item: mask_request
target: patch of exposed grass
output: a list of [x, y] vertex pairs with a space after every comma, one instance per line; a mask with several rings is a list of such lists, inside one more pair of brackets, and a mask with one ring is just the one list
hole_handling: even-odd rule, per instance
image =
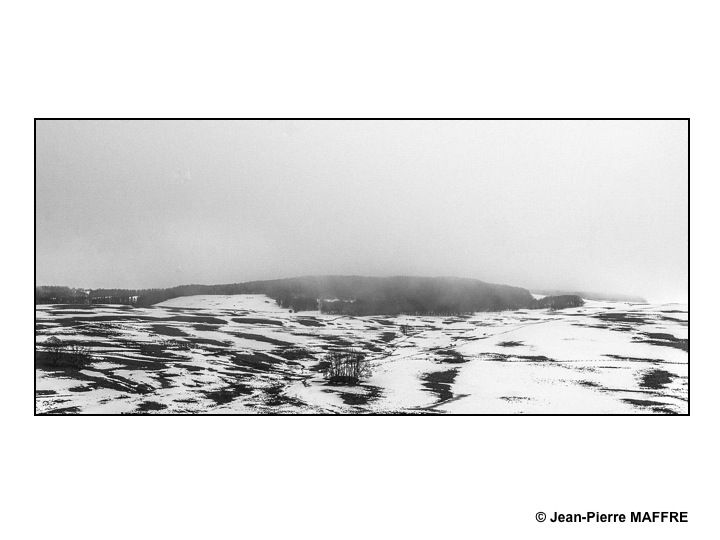
[[600, 319], [606, 321], [625, 323], [633, 323], [642, 324], [647, 322], [647, 318], [639, 314], [634, 313], [622, 312], [611, 312], [609, 313], [600, 313], [594, 316]]
[[325, 323], [313, 318], [301, 318], [296, 320], [298, 323], [304, 326], [313, 327], [322, 327], [326, 326]]
[[81, 412], [80, 408], [77, 406], [70, 406], [68, 407], [64, 407], [51, 410], [45, 412], [40, 414], [46, 415], [63, 414], [77, 414]]
[[255, 341], [267, 343], [278, 346], [288, 346], [292, 345], [290, 342], [278, 340], [270, 337], [258, 334], [239, 332], [232, 332], [231, 335], [238, 337]]
[[457, 375], [457, 369], [449, 369], [451, 370], [433, 372], [427, 373], [422, 376], [423, 383], [422, 383], [425, 388], [437, 396], [438, 401], [441, 402], [451, 399], [454, 395], [451, 389]]
[[338, 395], [342, 399], [344, 404], [352, 406], [364, 406], [371, 402], [376, 400], [383, 395], [383, 390], [377, 386], [363, 385], [362, 388], [368, 390], [364, 393], [339, 392]]
[[524, 342], [516, 341], [503, 341], [499, 343], [498, 342], [498, 346], [505, 347], [515, 347], [522, 346]]
[[462, 354], [457, 351], [453, 349], [442, 349], [435, 352], [439, 357], [439, 361], [443, 363], [456, 364], [460, 363], [464, 363], [468, 361]]
[[652, 369], [642, 373], [641, 378], [640, 386], [646, 388], [655, 390], [664, 388], [667, 384], [671, 383], [674, 377], [672, 374], [664, 370], [658, 369]]
[[643, 335], [650, 339], [635, 338], [634, 341], [639, 341], [653, 345], [676, 348], [688, 352], [689, 350], [689, 340], [678, 338], [670, 334], [662, 333], [644, 332]]
[[283, 326], [283, 322], [278, 320], [268, 319], [263, 318], [241, 317], [235, 317], [231, 319], [234, 322], [242, 324], [251, 324], [266, 325]]
[[299, 347], [293, 347], [289, 348], [283, 348], [274, 350], [272, 353], [283, 358], [287, 360], [293, 361], [300, 360], [315, 360], [314, 356], [306, 349]]
[[243, 395], [248, 395], [253, 393], [253, 388], [249, 386], [238, 383], [236, 383], [217, 390], [202, 392], [206, 397], [212, 400], [219, 405], [230, 403], [236, 398]]
[[187, 333], [178, 328], [174, 326], [162, 324], [156, 324], [151, 326], [152, 332], [156, 334], [171, 337], [183, 337], [187, 336]]
[[642, 408], [651, 407], [658, 407], [665, 408], [666, 403], [656, 401], [635, 399], [630, 398], [626, 398], [621, 401], [631, 404], [636, 407]]
[[261, 352], [255, 352], [253, 353], [232, 353], [229, 359], [238, 366], [251, 368], [256, 371], [271, 371], [272, 367], [279, 362], [279, 360]]
[[195, 324], [220, 325], [226, 325], [227, 321], [223, 319], [218, 318], [209, 316], [180, 315], [176, 315], [169, 318], [168, 320], [172, 321], [185, 322]]
[[88, 392], [94, 389], [94, 387], [89, 385], [80, 385], [73, 387], [69, 388], [70, 393], [71, 392]]
[[167, 405], [160, 403], [152, 401], [145, 401], [138, 406], [135, 412], [140, 412], [142, 413], [163, 410], [167, 408]]

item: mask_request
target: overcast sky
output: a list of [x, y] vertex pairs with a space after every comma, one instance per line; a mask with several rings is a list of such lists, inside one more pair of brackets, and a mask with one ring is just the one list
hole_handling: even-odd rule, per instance
[[680, 121], [39, 121], [36, 128], [37, 283], [89, 287], [161, 287], [192, 283], [223, 283], [311, 274], [415, 275], [453, 275], [534, 288], [560, 288], [642, 295], [652, 300], [687, 300], [688, 258], [687, 123]]

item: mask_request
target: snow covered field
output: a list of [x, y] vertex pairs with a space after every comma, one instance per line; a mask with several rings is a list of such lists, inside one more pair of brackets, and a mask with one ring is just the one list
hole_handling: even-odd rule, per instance
[[[291, 313], [262, 295], [178, 297], [152, 307], [36, 305], [36, 409], [38, 413], [465, 413], [688, 413], [688, 312], [684, 304], [653, 305], [587, 301], [584, 307], [558, 311], [523, 310], [452, 317], [409, 316], [344, 317], [313, 312]], [[326, 352], [350, 347], [366, 351], [372, 363], [372, 376], [357, 386], [331, 386], [322, 378]], [[46, 361], [45, 342], [53, 336], [89, 349], [91, 360], [83, 369], [54, 367]]]

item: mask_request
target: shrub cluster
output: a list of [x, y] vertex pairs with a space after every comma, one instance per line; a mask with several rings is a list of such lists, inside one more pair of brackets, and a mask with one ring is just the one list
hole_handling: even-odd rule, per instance
[[325, 377], [331, 384], [341, 384], [354, 385], [359, 383], [361, 379], [371, 375], [371, 371], [369, 363], [365, 356], [362, 352], [353, 349], [346, 351], [337, 351], [329, 353], [326, 358], [327, 366], [325, 373]]
[[76, 369], [83, 369], [91, 360], [91, 356], [88, 348], [75, 344], [65, 342], [52, 335], [45, 343], [44, 347], [49, 354], [48, 363], [49, 367], [62, 367]]

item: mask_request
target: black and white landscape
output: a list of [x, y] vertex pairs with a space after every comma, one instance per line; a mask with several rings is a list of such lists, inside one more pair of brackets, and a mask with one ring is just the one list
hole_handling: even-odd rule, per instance
[[687, 414], [689, 345], [687, 293], [687, 122], [677, 121], [56, 121], [37, 121], [35, 344], [35, 399], [37, 414], [211, 413], [216, 414]]

